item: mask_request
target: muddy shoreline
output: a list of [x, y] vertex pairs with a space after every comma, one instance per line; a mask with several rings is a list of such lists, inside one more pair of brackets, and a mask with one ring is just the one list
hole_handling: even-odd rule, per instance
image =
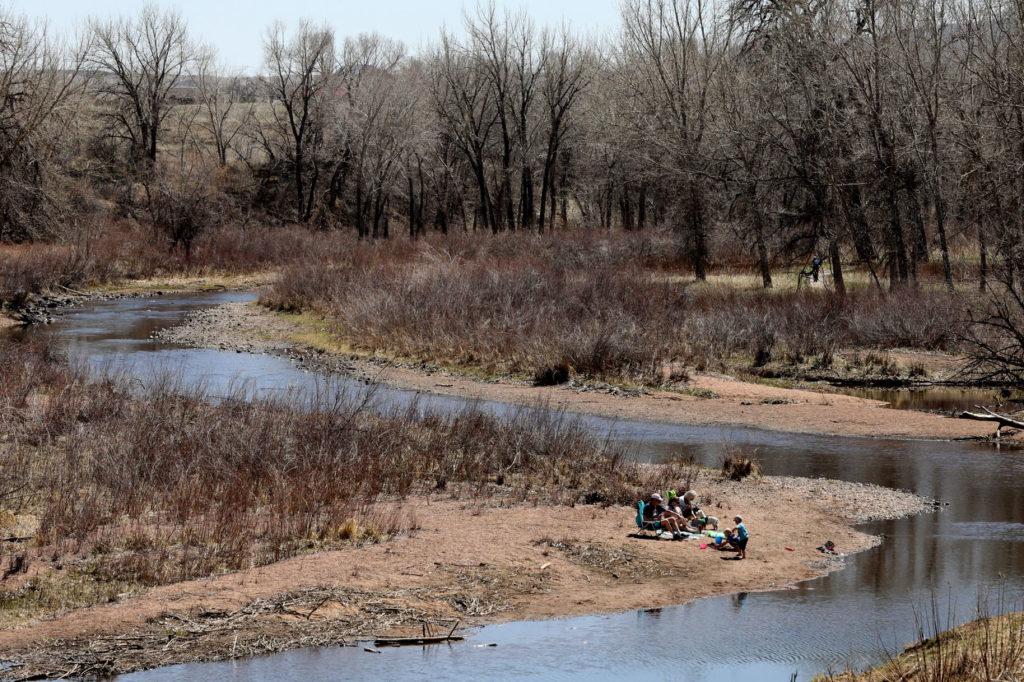
[[[315, 553], [248, 570], [146, 590], [113, 603], [78, 609], [0, 632], [0, 649], [15, 666], [0, 671], [0, 679], [72, 676], [96, 677], [179, 663], [233, 659], [303, 647], [350, 645], [380, 636], [417, 634], [425, 621], [439, 625], [456, 620], [469, 627], [512, 620], [531, 620], [670, 606], [725, 593], [777, 590], [843, 568], [845, 557], [877, 545], [882, 539], [855, 529], [855, 524], [935, 510], [934, 501], [878, 486], [820, 479], [773, 477], [733, 482], [707, 471], [695, 482], [710, 512], [724, 519], [741, 512], [753, 534], [748, 561], [721, 561], [731, 554], [701, 548], [699, 538], [680, 542], [635, 540], [631, 508], [614, 506], [537, 507], [494, 500], [483, 503], [439, 497], [411, 499], [420, 527], [392, 540]], [[841, 555], [828, 557], [814, 549], [827, 538], [836, 542]], [[479, 526], [486, 526], [493, 541], [480, 543]]]

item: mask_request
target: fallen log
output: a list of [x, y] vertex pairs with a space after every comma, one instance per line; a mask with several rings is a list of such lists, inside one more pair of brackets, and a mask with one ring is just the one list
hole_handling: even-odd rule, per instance
[[375, 639], [374, 642], [375, 646], [398, 646], [421, 645], [434, 644], [452, 641], [463, 641], [465, 637], [454, 635], [438, 635], [440, 636], [414, 637], [399, 637]]
[[969, 419], [973, 420], [994, 422], [997, 424], [996, 431], [997, 440], [1001, 434], [1001, 429], [1005, 427], [1024, 430], [1024, 422], [995, 413], [988, 409], [980, 406], [975, 406], [985, 414], [963, 411], [958, 416], [962, 419]]

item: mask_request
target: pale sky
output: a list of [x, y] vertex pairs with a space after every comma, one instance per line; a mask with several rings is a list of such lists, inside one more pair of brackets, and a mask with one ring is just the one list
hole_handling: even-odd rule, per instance
[[[159, 6], [177, 8], [188, 21], [193, 36], [217, 47], [224, 62], [233, 68], [255, 70], [262, 60], [260, 40], [265, 28], [277, 19], [293, 25], [300, 18], [327, 21], [340, 36], [373, 31], [403, 41], [414, 50], [433, 40], [443, 25], [455, 30], [461, 27], [463, 8], [477, 6], [474, 0], [165, 0]], [[538, 25], [557, 25], [564, 20], [584, 34], [599, 35], [615, 30], [618, 25], [618, 0], [496, 0], [498, 7], [525, 8]], [[89, 16], [114, 16], [136, 12], [144, 3], [140, 0], [0, 0], [19, 14], [46, 17], [54, 29], [67, 33]]]

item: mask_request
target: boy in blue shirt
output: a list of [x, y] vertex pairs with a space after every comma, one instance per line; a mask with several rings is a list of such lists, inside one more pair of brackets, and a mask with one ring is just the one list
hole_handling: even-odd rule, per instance
[[737, 559], [741, 560], [746, 558], [746, 548], [749, 537], [748, 531], [743, 522], [743, 518], [737, 515], [734, 519], [736, 525], [733, 531], [733, 537], [730, 541], [730, 545], [738, 552]]

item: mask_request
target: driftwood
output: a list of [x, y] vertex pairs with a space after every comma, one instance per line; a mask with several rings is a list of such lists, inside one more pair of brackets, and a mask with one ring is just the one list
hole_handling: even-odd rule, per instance
[[997, 440], [1000, 437], [1002, 428], [1006, 427], [1015, 429], [1024, 430], [1024, 422], [995, 413], [988, 409], [980, 406], [975, 406], [984, 412], [984, 414], [964, 411], [959, 414], [959, 418], [972, 420], [997, 422], [996, 435]]
[[461, 641], [465, 638], [454, 634], [461, 621], [456, 619], [450, 630], [446, 634], [436, 635], [433, 633], [431, 624], [425, 621], [422, 623], [423, 633], [421, 637], [401, 637], [379, 638], [374, 640], [375, 646], [401, 646], [434, 644], [444, 642]]
[[434, 644], [453, 641], [462, 641], [465, 637], [459, 636], [439, 635], [441, 636], [417, 637], [400, 637], [376, 639], [374, 642], [375, 646], [397, 646], [420, 645]]

